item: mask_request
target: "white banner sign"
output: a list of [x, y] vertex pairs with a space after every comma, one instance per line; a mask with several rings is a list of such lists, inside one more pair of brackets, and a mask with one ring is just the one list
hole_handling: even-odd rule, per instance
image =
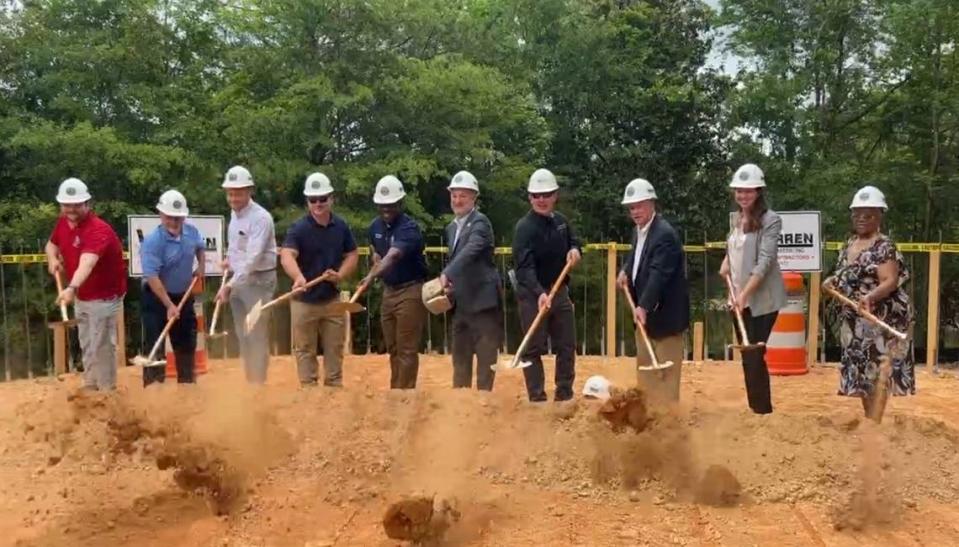
[[782, 229], [780, 233], [778, 255], [781, 271], [802, 272], [814, 272], [822, 270], [822, 247], [820, 211], [799, 211], [785, 212], [777, 211], [782, 219]]
[[[186, 222], [194, 225], [206, 242], [206, 259], [205, 272], [206, 276], [217, 276], [222, 275], [221, 263], [224, 251], [224, 217], [213, 215], [189, 216]], [[130, 277], [142, 277], [143, 273], [140, 257], [140, 246], [143, 240], [160, 225], [160, 217], [156, 215], [128, 215], [129, 265]]]

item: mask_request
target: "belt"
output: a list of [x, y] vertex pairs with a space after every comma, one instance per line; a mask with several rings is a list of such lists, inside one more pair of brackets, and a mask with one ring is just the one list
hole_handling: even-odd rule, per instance
[[392, 291], [396, 291], [404, 289], [424, 282], [421, 280], [415, 280], [393, 286], [387, 286], [388, 289]]

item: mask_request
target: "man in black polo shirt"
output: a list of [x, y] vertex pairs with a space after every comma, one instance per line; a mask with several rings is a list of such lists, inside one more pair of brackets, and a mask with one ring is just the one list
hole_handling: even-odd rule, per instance
[[547, 352], [547, 335], [551, 340], [556, 356], [554, 401], [565, 401], [573, 398], [573, 382], [575, 378], [575, 348], [576, 340], [574, 311], [568, 289], [568, 277], [551, 302], [547, 295], [568, 261], [575, 263], [581, 259], [580, 244], [566, 218], [554, 210], [558, 197], [559, 186], [554, 175], [546, 169], [537, 169], [529, 179], [528, 192], [531, 210], [517, 222], [513, 242], [513, 252], [521, 326], [525, 330], [529, 328], [540, 309], [549, 308], [549, 314], [534, 334], [521, 358], [533, 364], [523, 369], [529, 400], [533, 402], [547, 401], [542, 355]]
[[400, 179], [388, 174], [377, 183], [373, 198], [380, 215], [370, 225], [369, 236], [374, 264], [363, 282], [369, 282], [378, 277], [382, 278], [385, 288], [381, 305], [381, 321], [384, 339], [390, 358], [391, 375], [390, 384], [391, 389], [415, 389], [418, 372], [418, 355], [426, 313], [421, 298], [422, 286], [427, 274], [424, 254], [425, 242], [418, 225], [403, 212], [404, 189]]
[[342, 387], [342, 366], [345, 332], [345, 321], [342, 313], [328, 313], [327, 307], [338, 300], [337, 283], [353, 274], [358, 263], [358, 252], [352, 233], [344, 220], [331, 212], [334, 200], [332, 184], [326, 176], [318, 172], [310, 175], [306, 180], [304, 194], [307, 198], [308, 214], [293, 224], [288, 231], [281, 250], [281, 264], [284, 270], [293, 280], [293, 289], [301, 287], [311, 280], [325, 273], [330, 276], [331, 281], [318, 284], [291, 300], [294, 355], [296, 354], [298, 374], [301, 385], [316, 385], [318, 376], [317, 349], [317, 332], [323, 347], [325, 386]]

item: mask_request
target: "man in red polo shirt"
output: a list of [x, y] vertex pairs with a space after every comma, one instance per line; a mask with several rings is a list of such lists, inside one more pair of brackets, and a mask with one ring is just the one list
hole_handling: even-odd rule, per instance
[[89, 203], [91, 199], [87, 186], [78, 178], [68, 178], [61, 183], [56, 198], [60, 205], [61, 215], [46, 246], [49, 270], [52, 276], [65, 271], [68, 284], [58, 296], [57, 303], [69, 304], [75, 301], [75, 308], [84, 369], [84, 389], [113, 390], [116, 386], [116, 318], [126, 292], [127, 274], [120, 240], [113, 228], [91, 211]]

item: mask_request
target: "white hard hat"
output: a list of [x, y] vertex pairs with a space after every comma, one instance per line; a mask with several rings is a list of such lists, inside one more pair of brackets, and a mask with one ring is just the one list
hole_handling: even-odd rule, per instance
[[327, 176], [320, 172], [315, 172], [306, 177], [303, 195], [309, 197], [321, 197], [333, 193], [334, 189], [330, 180]]
[[729, 186], [730, 188], [751, 189], [766, 187], [763, 171], [756, 164], [744, 164], [737, 170], [732, 179]]
[[390, 175], [386, 175], [378, 181], [375, 188], [373, 200], [375, 204], [387, 205], [396, 203], [406, 196], [402, 182], [396, 176]]
[[598, 375], [595, 375], [588, 378], [585, 384], [582, 392], [584, 396], [598, 398], [596, 399], [606, 400], [610, 398], [610, 390], [611, 384], [609, 380], [602, 376]]
[[657, 198], [656, 192], [651, 184], [646, 179], [636, 178], [629, 182], [625, 190], [623, 200], [620, 204], [627, 205]]
[[527, 189], [528, 193], [550, 193], [558, 190], [559, 188], [555, 175], [550, 171], [544, 168], [541, 168], [534, 171], [529, 180]]
[[849, 209], [862, 208], [880, 208], [884, 210], [888, 209], [884, 194], [877, 188], [868, 184], [857, 191], [850, 205]]
[[469, 172], [464, 170], [456, 173], [453, 177], [447, 189], [449, 190], [458, 189], [465, 189], [472, 190], [479, 193], [479, 189], [478, 182], [475, 176]]
[[189, 215], [189, 212], [186, 199], [181, 193], [176, 190], [168, 190], [161, 195], [155, 208], [160, 212], [169, 216], [180, 217], [185, 217]]
[[239, 166], [234, 166], [229, 169], [226, 174], [221, 188], [244, 188], [254, 186], [253, 178], [250, 172], [245, 167]]
[[92, 199], [87, 186], [83, 181], [77, 178], [67, 178], [60, 184], [56, 200], [62, 204], [74, 204], [87, 202]]

